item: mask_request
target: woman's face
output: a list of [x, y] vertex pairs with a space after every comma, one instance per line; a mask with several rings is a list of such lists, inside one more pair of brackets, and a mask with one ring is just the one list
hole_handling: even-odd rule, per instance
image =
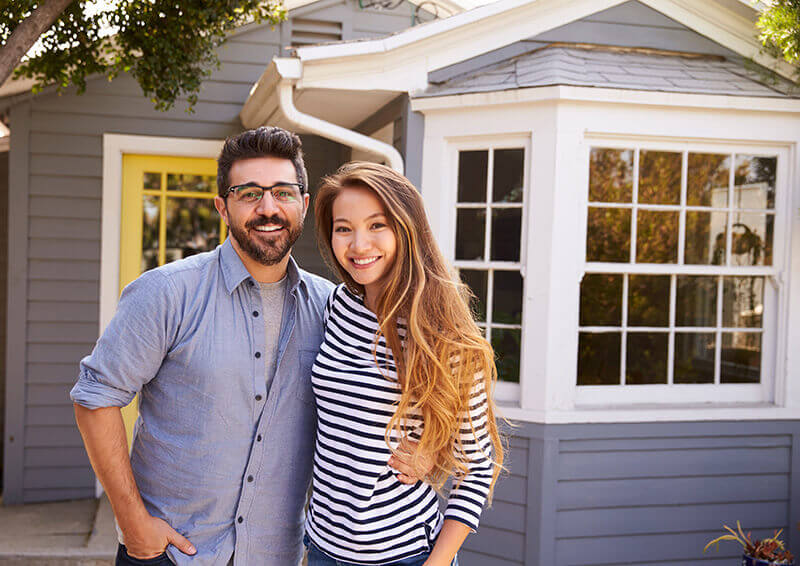
[[385, 285], [385, 278], [390, 270], [395, 258], [397, 243], [395, 235], [389, 225], [385, 210], [381, 202], [372, 191], [361, 187], [344, 187], [334, 201], [332, 209], [333, 217], [331, 241], [333, 251], [337, 261], [351, 276], [357, 282], [365, 287], [367, 298], [373, 305]]

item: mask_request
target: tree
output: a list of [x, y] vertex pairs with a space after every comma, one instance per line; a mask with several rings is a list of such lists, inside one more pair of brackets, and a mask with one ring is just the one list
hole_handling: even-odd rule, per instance
[[[87, 76], [104, 75], [110, 80], [124, 72], [133, 76], [158, 110], [169, 110], [180, 96], [185, 96], [191, 111], [202, 83], [219, 64], [215, 49], [224, 42], [227, 33], [238, 26], [252, 21], [276, 24], [285, 19], [286, 13], [280, 0], [221, 0], [212, 2], [195, 0], [0, 0], [0, 85], [11, 75], [35, 80], [34, 93], [48, 85], [55, 85], [59, 92], [70, 85], [76, 85], [79, 94], [85, 91]], [[38, 46], [25, 58], [38, 40]]]
[[761, 31], [760, 38], [768, 53], [783, 58], [795, 66], [796, 73], [800, 76], [800, 0], [773, 0], [761, 14], [757, 22], [757, 26]]

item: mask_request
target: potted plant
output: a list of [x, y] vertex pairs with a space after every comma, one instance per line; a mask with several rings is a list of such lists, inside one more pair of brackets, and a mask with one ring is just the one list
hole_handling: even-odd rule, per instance
[[779, 539], [783, 530], [775, 531], [772, 537], [761, 540], [752, 540], [750, 532], [744, 533], [738, 520], [736, 531], [724, 524], [724, 529], [729, 532], [711, 541], [704, 547], [704, 554], [712, 545], [716, 545], [718, 550], [719, 542], [727, 540], [736, 541], [742, 545], [743, 551], [742, 566], [795, 566], [794, 557], [790, 551], [786, 549], [784, 543]]

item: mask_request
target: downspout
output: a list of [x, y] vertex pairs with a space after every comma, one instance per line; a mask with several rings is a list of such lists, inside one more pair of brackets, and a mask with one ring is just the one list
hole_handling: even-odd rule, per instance
[[301, 112], [295, 107], [293, 98], [294, 86], [294, 80], [282, 78], [277, 86], [279, 101], [279, 107], [287, 120], [294, 128], [316, 134], [344, 145], [354, 148], [380, 155], [384, 158], [391, 168], [400, 173], [404, 173], [403, 157], [393, 146], [359, 133]]

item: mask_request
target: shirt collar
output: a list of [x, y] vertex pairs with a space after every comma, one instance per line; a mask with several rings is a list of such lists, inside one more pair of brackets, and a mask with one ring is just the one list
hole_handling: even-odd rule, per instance
[[[223, 275], [227, 291], [231, 295], [239, 286], [244, 281], [250, 279], [254, 280], [244, 265], [232, 244], [230, 238], [227, 238], [221, 246], [220, 259]], [[300, 285], [305, 289], [306, 284], [294, 259], [290, 256], [287, 267], [288, 285], [291, 292], [294, 292], [296, 288]]]

